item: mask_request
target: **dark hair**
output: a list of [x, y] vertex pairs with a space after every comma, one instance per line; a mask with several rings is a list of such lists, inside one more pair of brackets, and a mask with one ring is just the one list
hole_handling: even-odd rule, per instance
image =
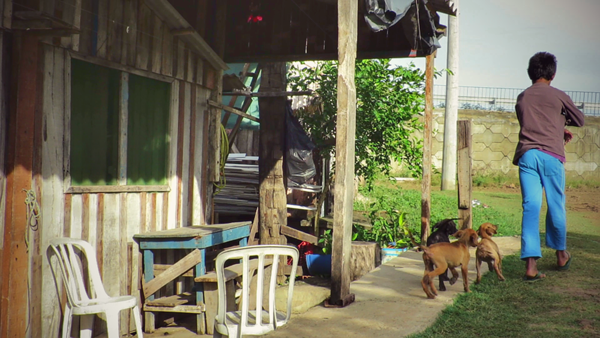
[[556, 72], [556, 68], [557, 64], [556, 58], [553, 54], [546, 52], [538, 52], [530, 58], [529, 62], [529, 66], [527, 70], [529, 76], [532, 81], [536, 81], [541, 78], [548, 80], [552, 80]]

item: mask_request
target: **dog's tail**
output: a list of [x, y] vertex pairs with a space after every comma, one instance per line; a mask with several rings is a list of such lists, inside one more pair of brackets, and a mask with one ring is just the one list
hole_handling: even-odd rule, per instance
[[432, 258], [432, 254], [431, 253], [430, 248], [424, 245], [421, 245], [418, 251], [420, 252], [422, 251], [424, 255], [424, 260], [425, 258], [425, 257]]

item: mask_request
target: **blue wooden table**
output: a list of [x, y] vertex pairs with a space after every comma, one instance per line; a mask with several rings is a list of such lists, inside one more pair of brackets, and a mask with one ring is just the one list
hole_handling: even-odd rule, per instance
[[[201, 262], [195, 266], [195, 277], [198, 277], [206, 273], [205, 249], [227, 242], [238, 241], [240, 246], [246, 246], [250, 231], [251, 221], [241, 222], [185, 227], [134, 235], [134, 239], [139, 243], [140, 250], [142, 250], [144, 263], [144, 279], [146, 283], [154, 278], [154, 260], [155, 250], [192, 249], [199, 249], [201, 253]], [[196, 304], [203, 304], [204, 300], [203, 287], [202, 283], [195, 283], [196, 297]], [[147, 330], [151, 325], [151, 331], [154, 330], [154, 314], [146, 312]], [[204, 327], [204, 314], [197, 314], [198, 332], [205, 331], [200, 328]], [[154, 300], [154, 296], [149, 296], [147, 300]]]

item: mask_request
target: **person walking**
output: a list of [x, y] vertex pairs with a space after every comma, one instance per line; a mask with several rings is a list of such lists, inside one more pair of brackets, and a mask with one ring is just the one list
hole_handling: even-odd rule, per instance
[[530, 58], [527, 72], [533, 84], [517, 97], [516, 112], [520, 126], [519, 139], [513, 161], [513, 165], [518, 165], [521, 188], [523, 212], [522, 217], [521, 257], [526, 263], [526, 272], [523, 279], [527, 281], [537, 281], [546, 276], [537, 269], [537, 259], [542, 257], [540, 240], [539, 225], [540, 212], [542, 204], [542, 192], [545, 191], [547, 204], [546, 225], [546, 246], [556, 250], [557, 262], [557, 269], [563, 271], [569, 269], [572, 259], [571, 254], [566, 250], [567, 246], [566, 240], [565, 159], [564, 145], [571, 140], [572, 135], [564, 126], [573, 126], [580, 127], [584, 125], [584, 115], [576, 106], [566, 93], [550, 85], [555, 76], [557, 67], [556, 56], [546, 52], [538, 52]]

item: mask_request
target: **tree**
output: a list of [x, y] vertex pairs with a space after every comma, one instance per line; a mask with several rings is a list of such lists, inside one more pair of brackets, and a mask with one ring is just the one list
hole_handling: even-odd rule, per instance
[[[356, 158], [355, 163], [356, 175], [364, 177], [369, 187], [378, 173], [389, 174], [393, 160], [405, 165], [415, 177], [422, 174], [422, 140], [415, 137], [413, 132], [424, 129], [418, 118], [424, 107], [424, 73], [413, 65], [406, 67], [391, 64], [389, 59], [357, 60], [356, 67], [355, 82], [357, 91], [356, 142]], [[316, 67], [307, 67], [304, 62], [292, 67], [288, 73], [288, 83], [292, 90], [301, 90], [314, 89], [317, 95], [316, 100], [320, 108], [316, 110], [309, 107], [298, 110], [298, 117], [306, 131], [311, 135], [321, 155], [325, 158], [332, 158], [336, 132], [337, 78], [337, 61], [321, 61], [316, 63]]]

